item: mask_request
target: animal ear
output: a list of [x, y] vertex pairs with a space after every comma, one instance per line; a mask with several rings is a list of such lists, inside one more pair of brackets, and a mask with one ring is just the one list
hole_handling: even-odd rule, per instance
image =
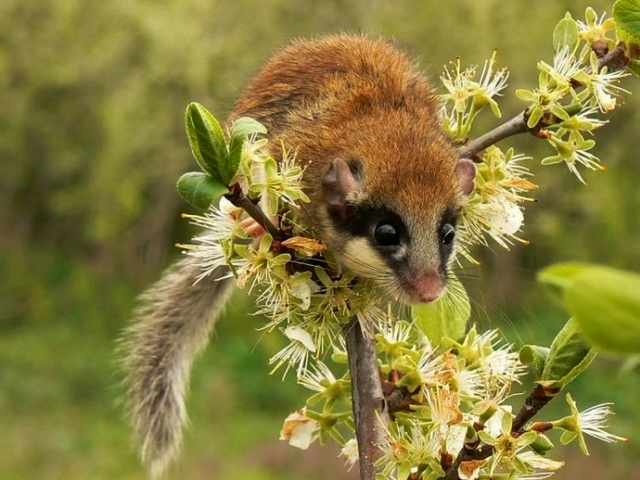
[[464, 159], [459, 159], [456, 168], [456, 173], [458, 177], [464, 196], [469, 196], [475, 187], [475, 183], [476, 169], [475, 165], [470, 159], [462, 158]]
[[360, 184], [347, 162], [340, 158], [338, 158], [330, 162], [330, 163], [322, 178], [322, 191], [324, 199], [330, 212], [345, 217], [349, 197], [360, 190]]

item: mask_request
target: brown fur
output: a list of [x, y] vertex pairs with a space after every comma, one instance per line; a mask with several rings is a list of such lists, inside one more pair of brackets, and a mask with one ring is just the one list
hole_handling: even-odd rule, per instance
[[[459, 208], [465, 196], [456, 172], [457, 152], [440, 129], [436, 101], [428, 82], [405, 53], [387, 41], [364, 36], [338, 35], [325, 37], [312, 42], [299, 41], [275, 54], [250, 83], [236, 104], [233, 116], [252, 116], [266, 125], [272, 138], [281, 139], [287, 148], [295, 148], [300, 161], [307, 165], [305, 176], [312, 200], [306, 207], [316, 229], [316, 236], [337, 253], [343, 252], [350, 239], [348, 235], [335, 229], [328, 220], [322, 198], [321, 181], [329, 162], [337, 158], [360, 160], [364, 168], [364, 182], [356, 200], [390, 208], [402, 214], [416, 243], [408, 266], [407, 277], [429, 270], [435, 271], [439, 259], [436, 227], [446, 206]], [[391, 276], [376, 269], [372, 275]], [[277, 147], [280, 142], [274, 141], [271, 146]], [[388, 277], [384, 283], [394, 283]]]
[[[297, 151], [297, 158], [306, 165], [305, 180], [309, 186], [312, 201], [307, 208], [319, 238], [338, 253], [343, 252], [350, 239], [330, 224], [322, 197], [321, 181], [331, 161], [337, 158], [360, 160], [363, 166], [364, 179], [355, 199], [379, 206], [391, 206], [406, 219], [414, 244], [409, 262], [419, 271], [431, 268], [438, 262], [436, 225], [445, 207], [461, 205], [463, 193], [456, 175], [456, 152], [440, 131], [434, 98], [426, 81], [405, 54], [386, 41], [360, 36], [338, 35], [311, 41], [299, 41], [282, 50], [269, 60], [245, 90], [233, 110], [230, 120], [242, 116], [250, 116], [262, 122], [268, 128], [274, 155], [278, 157], [278, 139], [282, 139], [286, 147]], [[142, 455], [154, 474], [160, 474], [177, 452], [186, 418], [184, 400], [191, 364], [195, 355], [206, 343], [217, 314], [228, 297], [230, 281], [217, 282], [207, 277], [193, 287], [193, 282], [198, 272], [193, 259], [185, 257], [141, 298], [142, 305], [137, 312], [137, 321], [130, 329], [124, 343], [124, 366], [131, 404], [132, 424], [142, 446]], [[368, 275], [391, 275], [381, 271], [379, 267], [369, 269]]]

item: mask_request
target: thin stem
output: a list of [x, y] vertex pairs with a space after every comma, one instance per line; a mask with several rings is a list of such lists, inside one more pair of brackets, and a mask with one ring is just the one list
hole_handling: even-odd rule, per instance
[[271, 222], [271, 221], [258, 205], [251, 201], [242, 190], [240, 186], [237, 183], [230, 186], [230, 192], [224, 196], [236, 207], [241, 208], [271, 235], [275, 239], [282, 240], [284, 237], [283, 232]]
[[522, 133], [529, 131], [526, 122], [525, 116], [522, 112], [511, 119], [476, 139], [469, 142], [459, 150], [459, 158], [471, 158], [486, 148], [510, 136]]
[[343, 329], [348, 353], [352, 390], [352, 404], [359, 456], [360, 480], [374, 480], [377, 472], [375, 464], [382, 455], [381, 447], [384, 441], [384, 434], [385, 426], [389, 420], [383, 394], [375, 349], [375, 343], [373, 339], [364, 335], [358, 319], [354, 318]]

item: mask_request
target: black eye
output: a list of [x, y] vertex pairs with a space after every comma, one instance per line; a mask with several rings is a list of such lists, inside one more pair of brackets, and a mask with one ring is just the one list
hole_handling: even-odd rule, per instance
[[396, 246], [400, 244], [399, 236], [397, 230], [390, 224], [384, 223], [377, 226], [374, 232], [374, 237], [377, 243], [382, 246]]
[[454, 239], [455, 235], [455, 229], [452, 224], [446, 223], [441, 227], [441, 234], [442, 242], [444, 245], [448, 245], [452, 243]]

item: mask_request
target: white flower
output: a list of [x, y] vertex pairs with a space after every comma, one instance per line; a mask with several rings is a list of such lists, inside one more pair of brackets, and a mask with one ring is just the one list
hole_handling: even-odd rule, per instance
[[280, 433], [280, 440], [287, 440], [291, 446], [304, 450], [308, 448], [313, 441], [317, 438], [320, 425], [317, 421], [306, 416], [306, 408], [302, 408], [288, 416], [285, 420]]
[[565, 46], [554, 55], [553, 67], [542, 61], [538, 63], [538, 69], [543, 72], [547, 73], [550, 77], [562, 87], [566, 88], [570, 88], [570, 83], [575, 75], [579, 73], [583, 68], [582, 62], [580, 58], [576, 58], [568, 46]]
[[[425, 389], [433, 386], [437, 386], [440, 384], [439, 377], [443, 372], [443, 368], [447, 368], [443, 361], [443, 357], [436, 354], [436, 350], [431, 347], [427, 347], [422, 350], [422, 355], [418, 361], [417, 368], [421, 383]], [[446, 373], [451, 374], [448, 370]]]
[[610, 407], [611, 403], [600, 404], [590, 408], [582, 412], [578, 411], [576, 403], [572, 398], [570, 394], [566, 394], [566, 400], [570, 407], [572, 414], [552, 423], [555, 427], [559, 427], [565, 430], [561, 437], [561, 444], [567, 444], [577, 438], [581, 449], [587, 456], [589, 453], [584, 438], [585, 434], [608, 443], [615, 443], [619, 441], [626, 441], [628, 439], [611, 434], [603, 429], [609, 426], [607, 417], [613, 413]]
[[450, 389], [448, 385], [423, 390], [431, 414], [431, 421], [436, 427], [436, 431], [442, 440], [445, 440], [448, 434], [449, 426], [461, 423], [463, 419], [463, 414], [460, 408], [460, 399], [458, 393]]
[[498, 243], [503, 244], [501, 239], [504, 235], [511, 236], [520, 230], [524, 221], [524, 216], [520, 207], [516, 204], [507, 200], [502, 197], [496, 197], [489, 202], [476, 207], [477, 212], [485, 218], [488, 223], [498, 232], [494, 233], [494, 229], [488, 232]]
[[495, 51], [490, 59], [485, 60], [478, 84], [478, 89], [488, 97], [492, 97], [500, 94], [501, 91], [506, 87], [509, 74], [506, 68], [502, 68], [495, 71], [494, 70], [496, 51]]
[[353, 467], [359, 460], [359, 456], [358, 447], [356, 439], [350, 439], [342, 448], [339, 456], [345, 459], [345, 464], [349, 472]]
[[561, 468], [565, 465], [565, 461], [556, 461], [547, 457], [539, 455], [533, 451], [526, 451], [519, 454], [519, 459], [531, 467], [538, 470], [544, 470], [550, 472], [554, 472]]
[[383, 339], [391, 346], [401, 346], [405, 344], [409, 341], [412, 329], [411, 324], [405, 321], [398, 320], [398, 321], [382, 326], [379, 331]]
[[[188, 218], [192, 224], [202, 228], [203, 233], [193, 238], [194, 244], [178, 245], [183, 248], [184, 254], [200, 259], [200, 267], [202, 271], [195, 279], [195, 284], [223, 265], [228, 265], [230, 255], [223, 246], [223, 242], [227, 242], [236, 237], [244, 237], [243, 232], [240, 226], [240, 220], [243, 212], [223, 197], [217, 207], [213, 205], [202, 216], [182, 214], [184, 218]], [[232, 267], [242, 267], [246, 262], [241, 259], [235, 258], [231, 260]]]
[[590, 59], [591, 73], [579, 76], [579, 80], [584, 83], [588, 91], [593, 95], [593, 99], [603, 113], [605, 113], [616, 108], [616, 95], [622, 93], [630, 93], [618, 85], [619, 80], [630, 74], [624, 70], [618, 70], [609, 72], [606, 67], [602, 69], [599, 68], [598, 59], [595, 52], [591, 52]]
[[271, 375], [285, 363], [289, 364], [284, 373], [284, 377], [291, 366], [296, 366], [297, 376], [300, 378], [307, 367], [309, 353], [316, 353], [316, 348], [312, 336], [305, 330], [296, 326], [289, 326], [284, 331], [285, 336], [290, 340], [289, 344], [270, 359], [269, 364], [277, 364], [270, 373]]
[[299, 380], [299, 383], [308, 389], [321, 393], [326, 391], [337, 382], [336, 378], [328, 367], [323, 362], [319, 361], [313, 365], [313, 371], [306, 370]]

